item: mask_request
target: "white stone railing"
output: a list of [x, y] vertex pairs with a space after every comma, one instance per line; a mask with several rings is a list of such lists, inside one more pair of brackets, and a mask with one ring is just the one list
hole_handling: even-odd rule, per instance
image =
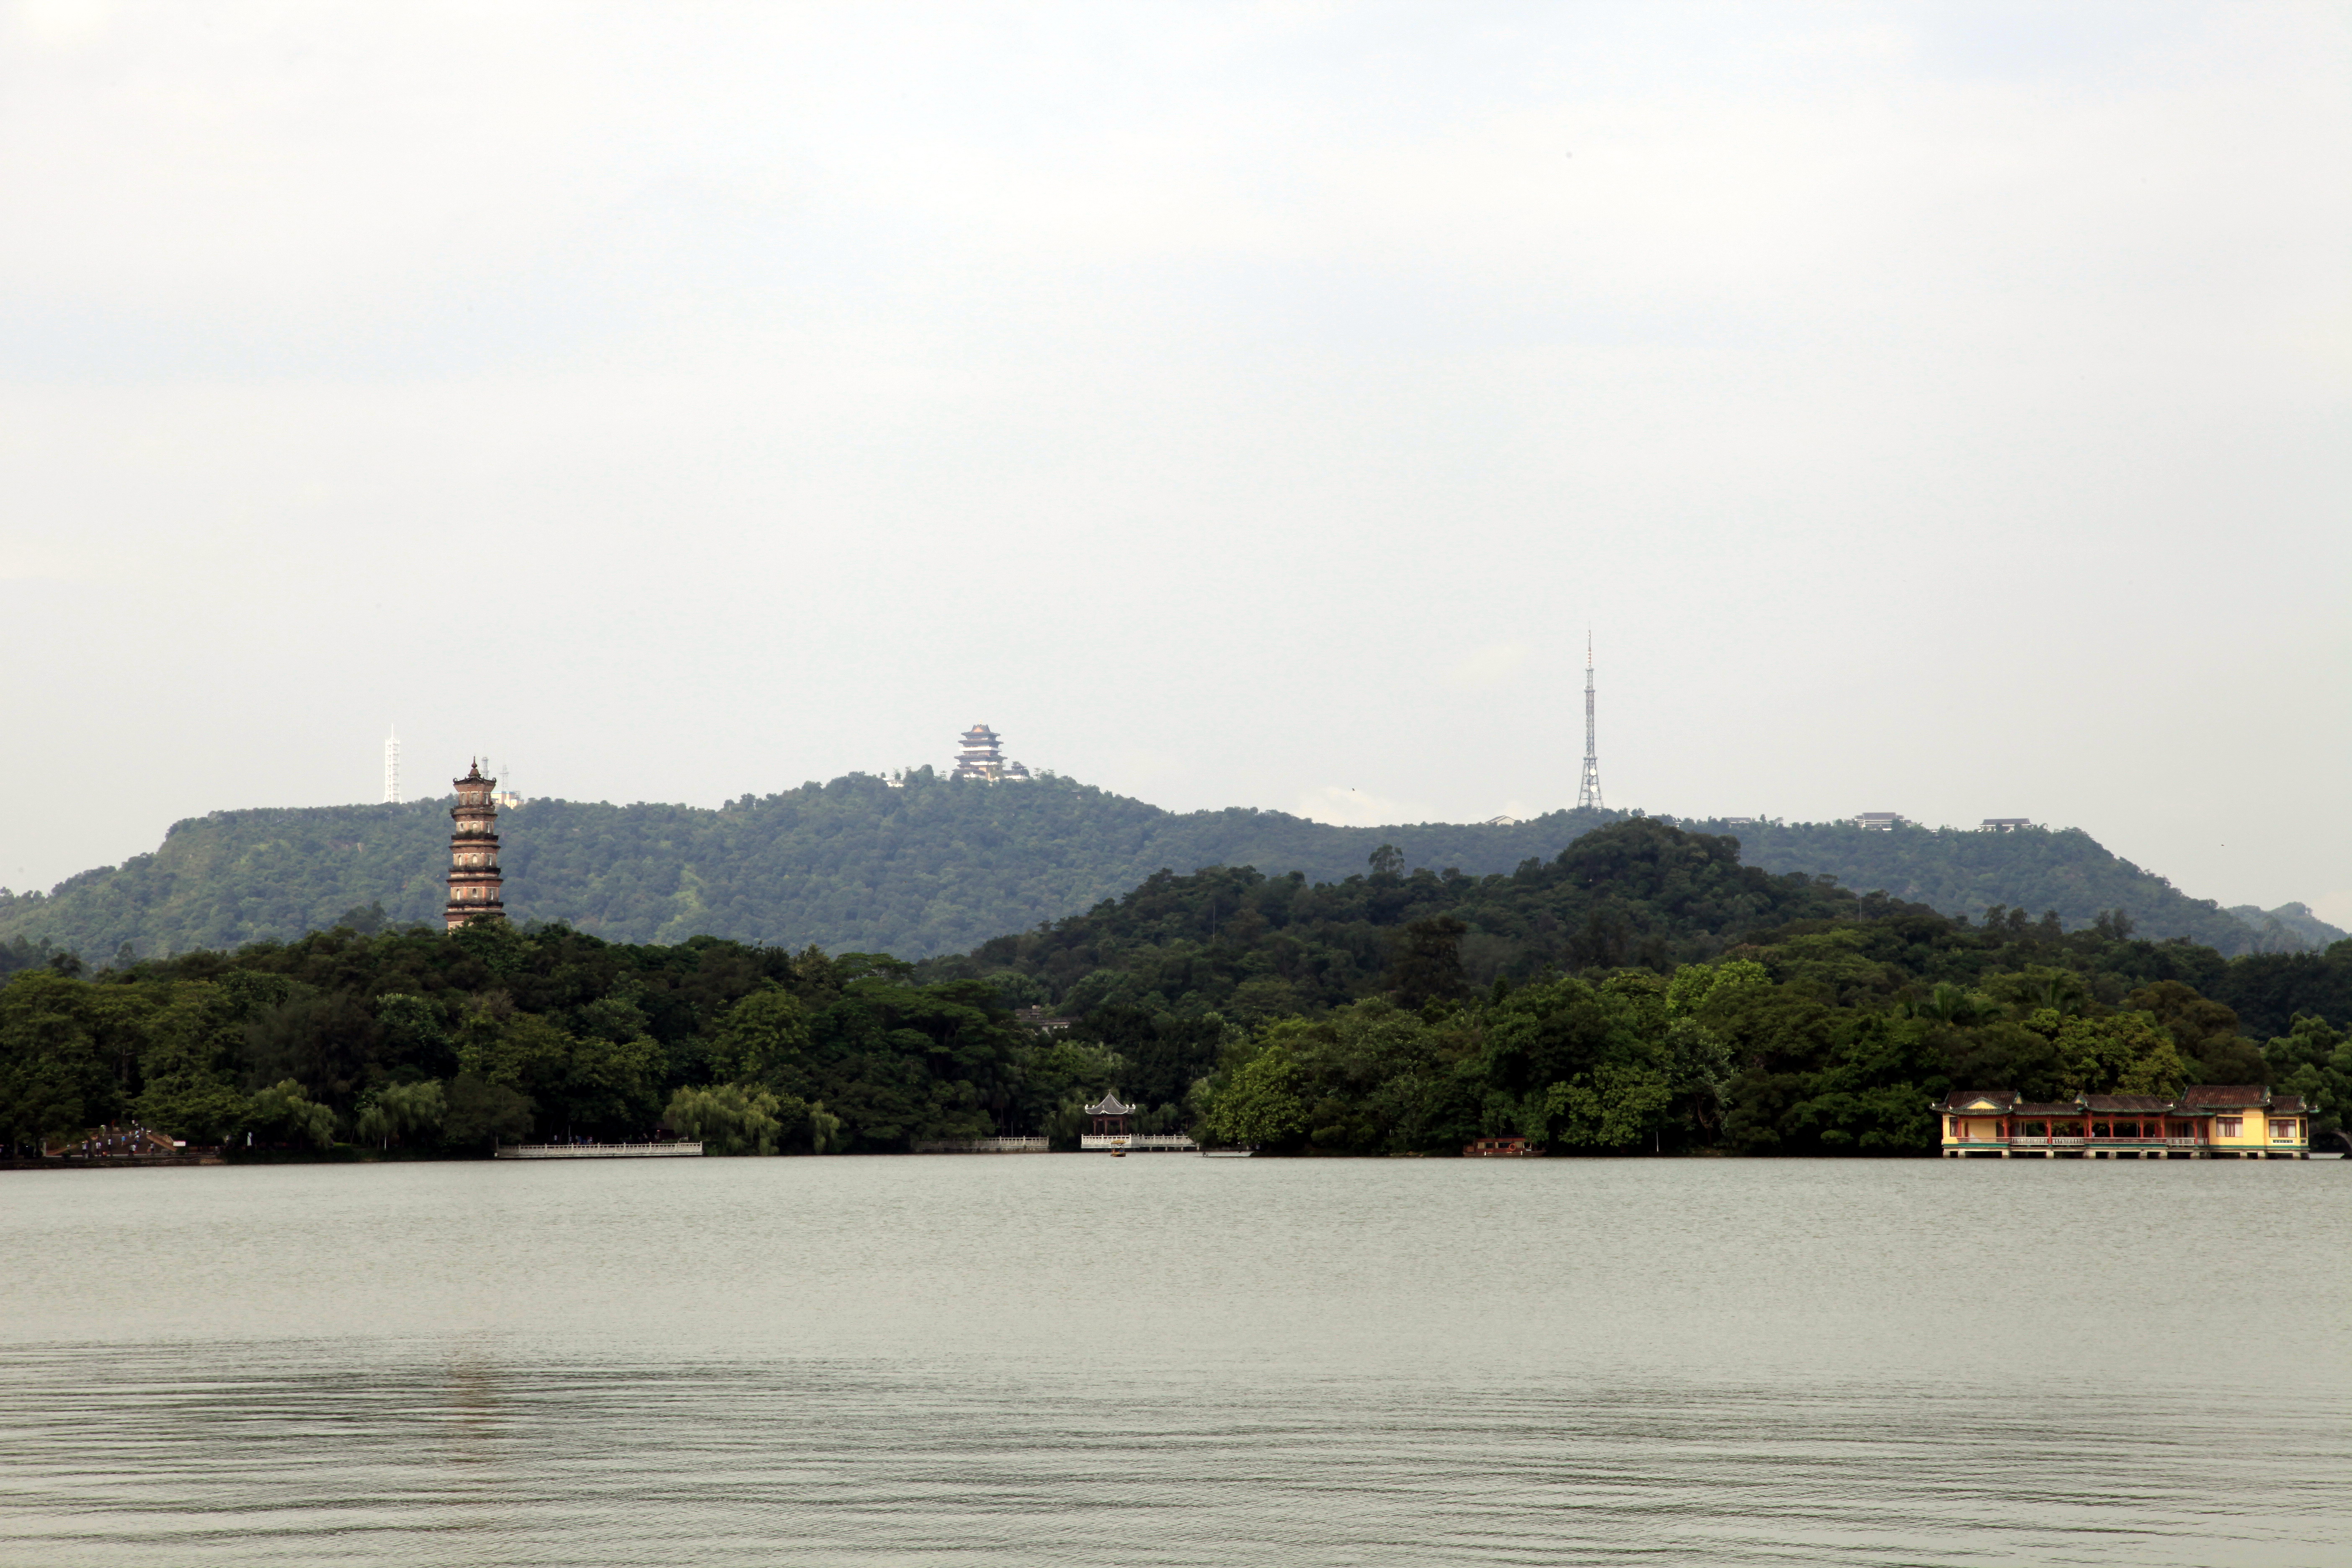
[[516, 1145], [497, 1147], [495, 1156], [501, 1159], [582, 1159], [702, 1156], [704, 1144], [697, 1140], [660, 1142]]
[[1023, 1153], [1049, 1152], [1048, 1138], [1038, 1137], [1001, 1137], [966, 1140], [918, 1142], [912, 1147], [915, 1153]]
[[1198, 1144], [1187, 1134], [1083, 1134], [1079, 1144], [1082, 1152], [1192, 1152], [1198, 1151]]

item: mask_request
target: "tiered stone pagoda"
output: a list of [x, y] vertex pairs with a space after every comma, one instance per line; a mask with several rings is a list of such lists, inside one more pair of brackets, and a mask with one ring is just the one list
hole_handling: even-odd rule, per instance
[[499, 865], [499, 838], [496, 829], [496, 779], [483, 776], [477, 761], [465, 777], [454, 780], [458, 802], [450, 813], [456, 824], [452, 837], [448, 900], [444, 913], [446, 929], [455, 930], [474, 920], [503, 921], [502, 879]]
[[991, 783], [1028, 781], [1032, 774], [1018, 762], [1006, 762], [1003, 757], [1000, 735], [983, 723], [978, 723], [962, 734], [957, 764], [950, 774], [952, 778]]

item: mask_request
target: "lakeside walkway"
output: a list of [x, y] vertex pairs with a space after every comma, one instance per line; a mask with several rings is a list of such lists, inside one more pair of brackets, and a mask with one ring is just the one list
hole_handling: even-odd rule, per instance
[[675, 1157], [698, 1157], [704, 1153], [704, 1144], [697, 1140], [662, 1142], [613, 1143], [579, 1143], [499, 1146], [494, 1152], [497, 1159], [596, 1159]]

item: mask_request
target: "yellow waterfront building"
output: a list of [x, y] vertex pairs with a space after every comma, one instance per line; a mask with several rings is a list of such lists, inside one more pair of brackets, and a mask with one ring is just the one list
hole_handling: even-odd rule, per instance
[[2200, 1085], [2174, 1096], [2081, 1094], [2067, 1101], [2031, 1102], [2008, 1090], [1954, 1091], [1935, 1106], [1941, 1121], [1943, 1157], [2013, 1156], [2111, 1158], [2309, 1158], [2310, 1109], [2294, 1094], [2275, 1093], [2266, 1086]]

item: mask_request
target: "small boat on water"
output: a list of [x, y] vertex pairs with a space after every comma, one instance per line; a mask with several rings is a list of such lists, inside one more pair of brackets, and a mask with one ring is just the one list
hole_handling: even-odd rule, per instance
[[1531, 1146], [1524, 1136], [1508, 1135], [1478, 1139], [1464, 1147], [1465, 1157], [1506, 1157], [1521, 1158], [1540, 1157], [1544, 1152], [1540, 1147]]
[[1252, 1158], [1257, 1151], [1253, 1148], [1242, 1148], [1240, 1149], [1213, 1149], [1202, 1151], [1201, 1158]]

